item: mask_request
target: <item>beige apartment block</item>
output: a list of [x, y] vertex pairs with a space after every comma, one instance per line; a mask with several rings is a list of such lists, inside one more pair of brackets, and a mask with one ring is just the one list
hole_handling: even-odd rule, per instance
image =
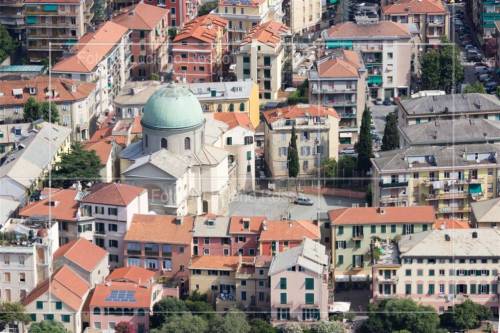
[[259, 84], [259, 98], [266, 101], [278, 99], [278, 93], [282, 86], [283, 68], [289, 52], [285, 52], [284, 37], [289, 35], [289, 30], [284, 24], [274, 21], [269, 21], [251, 29], [249, 33], [244, 38], [236, 55], [236, 73], [238, 80], [243, 80], [250, 79]]
[[324, 159], [338, 159], [339, 137], [339, 117], [334, 109], [318, 105], [298, 104], [298, 105], [269, 110], [263, 113], [265, 121], [265, 159], [273, 178], [283, 178], [288, 177], [288, 148], [293, 127], [296, 132], [300, 168], [298, 177], [305, 177], [316, 175], [321, 163]]
[[24, 40], [25, 32], [25, 15], [24, 0], [0, 0], [0, 24], [4, 26], [11, 34], [15, 40]]
[[285, 0], [283, 4], [285, 14], [283, 18], [285, 24], [290, 27], [291, 32], [294, 34], [301, 34], [305, 32], [316, 30], [319, 26], [321, 20], [322, 10], [322, 0]]

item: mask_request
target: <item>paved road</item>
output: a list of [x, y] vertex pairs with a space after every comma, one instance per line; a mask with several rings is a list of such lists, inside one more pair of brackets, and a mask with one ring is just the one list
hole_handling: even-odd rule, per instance
[[232, 201], [229, 207], [229, 215], [263, 215], [270, 219], [279, 219], [283, 216], [287, 216], [287, 212], [289, 211], [292, 219], [316, 219], [318, 213], [324, 213], [330, 209], [346, 207], [352, 207], [353, 204], [364, 204], [363, 200], [317, 195], [305, 195], [313, 200], [314, 206], [303, 206], [295, 205], [290, 199], [282, 197], [261, 197], [245, 194], [240, 194], [236, 199]]

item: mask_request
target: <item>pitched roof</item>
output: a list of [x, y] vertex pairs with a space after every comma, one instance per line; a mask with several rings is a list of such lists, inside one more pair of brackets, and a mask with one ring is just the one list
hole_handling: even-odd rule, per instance
[[302, 240], [305, 238], [310, 238], [314, 240], [320, 240], [320, 228], [311, 221], [303, 220], [295, 221], [291, 221], [266, 221], [263, 225], [260, 237], [260, 241], [277, 241], [284, 240], [293, 241]]
[[359, 207], [345, 208], [330, 210], [328, 213], [330, 221], [333, 225], [351, 225], [374, 224], [387, 224], [410, 223], [435, 223], [435, 212], [433, 206], [412, 206], [410, 207], [385, 207], [381, 208], [373, 207]]
[[111, 142], [110, 141], [105, 139], [102, 139], [96, 142], [90, 142], [86, 144], [85, 143], [84, 149], [88, 151], [94, 151], [99, 158], [102, 165], [106, 165], [110, 157], [112, 150], [113, 147]]
[[437, 219], [433, 226], [435, 230], [454, 229], [469, 229], [470, 227], [468, 221], [451, 219]]
[[88, 73], [93, 71], [96, 67], [106, 56], [121, 40], [124, 35], [128, 33], [128, 28], [111, 21], [107, 21], [94, 32], [90, 32], [81, 37], [78, 46], [74, 49], [76, 53], [68, 57], [63, 59], [54, 65], [52, 69], [53, 72], [67, 72]]
[[339, 118], [337, 112], [332, 108], [320, 105], [302, 104], [295, 105], [264, 111], [263, 115], [268, 124], [271, 124], [276, 121], [280, 119], [294, 119], [300, 117], [308, 116], [313, 117], [330, 116], [334, 117]]
[[395, 3], [385, 6], [382, 9], [383, 14], [387, 15], [394, 14], [446, 14], [446, 9], [444, 5], [441, 0], [400, 0]]
[[[50, 81], [48, 76], [37, 76], [28, 80], [4, 80], [0, 81], [0, 105], [5, 106], [24, 105], [31, 96], [37, 101], [42, 102], [51, 101], [57, 104], [59, 103], [72, 102], [87, 98], [96, 88], [96, 83], [85, 82], [63, 78], [58, 78], [52, 77]], [[50, 85], [51, 90], [55, 91], [54, 98], [47, 94]]]
[[193, 231], [193, 237], [228, 237], [229, 223], [230, 217], [220, 216], [205, 215], [203, 216], [197, 216], [195, 219]]
[[117, 268], [110, 273], [106, 279], [107, 281], [122, 282], [130, 282], [134, 283], [138, 285], [150, 285], [150, 283], [153, 279], [155, 277], [156, 273], [141, 267], [135, 266], [130, 266], [128, 267], [121, 267]]
[[55, 261], [56, 260], [62, 257], [72, 262], [86, 271], [89, 272], [93, 271], [108, 255], [107, 251], [83, 238], [80, 238], [63, 245], [57, 249], [53, 256]]
[[275, 47], [281, 43], [283, 35], [289, 33], [289, 28], [285, 25], [279, 22], [271, 20], [260, 24], [253, 27], [246, 36], [242, 39], [241, 45], [244, 45], [250, 43], [254, 40], [272, 47]]
[[197, 97], [200, 102], [205, 101], [214, 101], [223, 100], [221, 101], [245, 100], [250, 99], [252, 93], [257, 84], [250, 79], [243, 80], [226, 82], [198, 82], [187, 84], [192, 93]]
[[405, 25], [400, 23], [389, 21], [378, 21], [377, 23], [363, 24], [359, 24], [352, 22], [346, 22], [333, 26], [326, 31], [326, 37], [332, 39], [389, 39], [405, 37], [409, 38], [411, 36], [408, 27]]
[[213, 114], [215, 120], [221, 121], [227, 124], [230, 129], [234, 128], [238, 126], [254, 131], [254, 129], [249, 118], [248, 113], [225, 112], [217, 112]]
[[198, 17], [186, 23], [180, 32], [175, 36], [174, 43], [175, 43], [188, 38], [193, 38], [209, 43], [215, 41], [218, 35], [218, 30], [226, 28], [228, 24], [227, 20], [217, 15], [209, 14], [202, 16]]
[[288, 249], [274, 256], [268, 274], [270, 276], [285, 270], [292, 266], [299, 265], [304, 268], [317, 274], [323, 274], [325, 271], [328, 264], [328, 257], [325, 252], [325, 246], [308, 238], [305, 238], [301, 245], [293, 248]]
[[19, 211], [19, 215], [23, 217], [51, 216], [51, 218], [55, 220], [76, 221], [79, 204], [77, 200], [76, 201], [77, 190], [73, 189], [51, 189], [50, 194], [45, 197], [44, 199], [30, 203]]
[[[150, 308], [152, 305], [152, 293], [153, 289], [152, 286], [144, 287], [140, 287], [136, 284], [131, 282], [108, 282], [104, 284], [97, 284], [89, 302], [90, 307], [115, 307], [138, 308]], [[122, 294], [126, 297], [122, 298], [114, 294]]]
[[200, 256], [192, 258], [189, 269], [205, 269], [222, 270], [235, 271], [239, 264], [239, 256]]
[[75, 311], [78, 311], [82, 306], [90, 287], [88, 283], [68, 266], [67, 265], [63, 265], [48, 279], [39, 284], [22, 300], [22, 304], [26, 306], [36, 300], [45, 293], [50, 291], [51, 295], [56, 298]]
[[112, 19], [112, 21], [118, 24], [128, 28], [132, 30], [151, 30], [155, 29], [162, 19], [168, 15], [169, 11], [163, 8], [146, 4], [141, 2], [133, 7], [128, 9], [125, 13], [121, 13]]
[[[231, 216], [230, 221], [229, 230], [229, 234], [246, 234], [244, 233], [252, 234], [256, 234], [260, 232], [262, 224], [267, 218], [264, 216], [253, 216], [249, 217], [239, 216]], [[248, 229], [244, 229], [244, 222], [248, 222]]]
[[178, 217], [171, 215], [150, 215], [134, 214], [131, 225], [124, 238], [126, 241], [149, 242], [164, 244], [180, 244], [189, 245], [191, 244], [193, 225], [193, 218], [188, 216], [179, 218], [181, 221], [180, 225], [176, 223]]
[[479, 201], [471, 203], [472, 212], [474, 216], [474, 220], [480, 223], [483, 222], [490, 222], [496, 223], [500, 222], [500, 198], [494, 198], [494, 199]]
[[318, 73], [319, 77], [337, 78], [354, 77], [356, 78], [360, 76], [358, 71], [361, 66], [360, 58], [356, 52], [347, 50], [342, 50], [342, 56], [338, 57], [329, 57], [318, 62]]
[[107, 205], [120, 206], [126, 206], [139, 196], [146, 191], [146, 189], [126, 184], [118, 183], [100, 183], [95, 185], [90, 188], [90, 194], [86, 195], [81, 201], [84, 203], [90, 203]]

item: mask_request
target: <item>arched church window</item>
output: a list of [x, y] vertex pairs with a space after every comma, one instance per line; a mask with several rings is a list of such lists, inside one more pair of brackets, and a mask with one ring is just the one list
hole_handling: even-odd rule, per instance
[[189, 137], [186, 137], [184, 142], [185, 144], [185, 150], [190, 150], [191, 148], [191, 141]]
[[161, 141], [161, 148], [169, 149], [168, 148], [168, 142], [166, 138], [162, 138]]

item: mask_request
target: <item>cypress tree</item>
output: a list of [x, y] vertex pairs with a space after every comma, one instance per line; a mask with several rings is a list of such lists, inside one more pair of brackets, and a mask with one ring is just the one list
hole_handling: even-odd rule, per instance
[[293, 125], [292, 130], [291, 137], [288, 149], [288, 153], [287, 157], [288, 161], [288, 176], [292, 178], [296, 178], [299, 172], [299, 157], [297, 147], [297, 137], [295, 128]]
[[370, 130], [371, 124], [371, 114], [369, 109], [365, 105], [365, 109], [363, 113], [361, 125], [360, 130], [360, 134], [359, 139], [355, 146], [358, 155], [357, 162], [357, 169], [360, 175], [364, 176], [370, 170], [371, 164], [370, 159], [372, 156], [372, 138]]
[[384, 130], [384, 137], [383, 135], [381, 150], [385, 151], [397, 149], [399, 148], [399, 134], [397, 126], [397, 118], [396, 114], [391, 112], [386, 117], [386, 124]]

